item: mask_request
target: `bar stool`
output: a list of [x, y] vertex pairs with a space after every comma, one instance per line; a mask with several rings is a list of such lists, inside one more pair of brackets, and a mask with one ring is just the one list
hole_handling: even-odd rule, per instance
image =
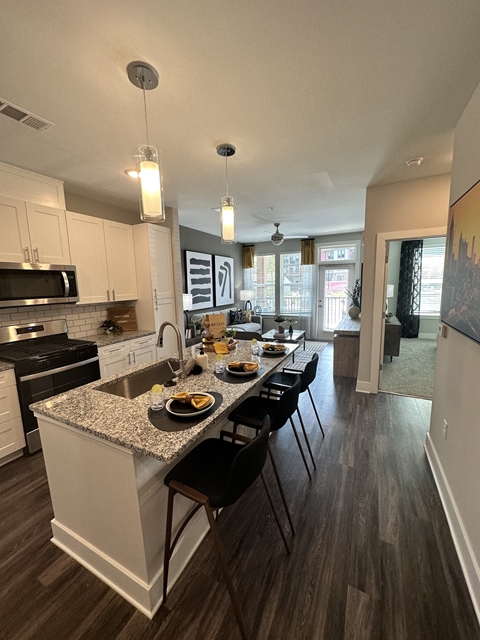
[[[283, 368], [283, 372], [276, 372], [269, 377], [263, 385], [265, 388], [277, 390], [281, 392], [292, 385], [299, 374], [301, 378], [301, 386], [300, 393], [308, 392], [319, 426], [323, 436], [325, 435], [309, 386], [315, 380], [318, 364], [318, 353], [314, 353], [310, 361], [306, 365], [303, 371], [296, 369]], [[303, 428], [303, 422], [298, 409], [297, 411]]]
[[[267, 394], [263, 390], [260, 396], [249, 396], [235, 408], [228, 416], [228, 420], [233, 422], [235, 432], [239, 424], [259, 430], [265, 417], [269, 415], [271, 422], [271, 431], [277, 431], [290, 421], [298, 447], [310, 480], [311, 476], [305, 455], [292, 417], [297, 408], [301, 384], [299, 376], [293, 385], [289, 388], [277, 399], [262, 396]], [[276, 463], [269, 443], [268, 452], [290, 526], [293, 536], [295, 531]]]
[[[257, 437], [253, 440], [242, 435], [221, 431], [220, 439], [208, 439], [203, 441], [182, 459], [166, 476], [164, 482], [169, 487], [164, 560], [163, 593], [163, 602], [166, 602], [167, 595], [169, 564], [175, 546], [188, 523], [196, 512], [203, 506], [206, 512], [213, 540], [217, 550], [223, 574], [243, 640], [248, 638], [228, 567], [225, 552], [221, 541], [213, 512], [235, 503], [260, 475], [279, 530], [288, 554], [290, 551], [263, 470], [267, 455], [268, 440], [270, 431], [270, 419], [265, 416]], [[197, 503], [182, 523], [171, 545], [174, 498], [177, 493]], [[232, 443], [225, 441], [225, 437], [232, 439]], [[239, 445], [235, 441], [245, 443]]]

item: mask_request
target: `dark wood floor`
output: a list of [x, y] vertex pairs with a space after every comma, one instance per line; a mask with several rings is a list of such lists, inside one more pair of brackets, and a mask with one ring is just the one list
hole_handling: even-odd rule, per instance
[[[323, 352], [314, 389], [327, 435], [322, 439], [305, 396], [301, 401], [318, 466], [310, 485], [289, 429], [285, 428], [275, 436], [275, 446], [297, 529], [291, 556], [287, 557], [260, 486], [253, 486], [240, 502], [224, 511], [219, 518], [220, 530], [252, 640], [479, 640], [480, 632], [423, 448], [430, 412], [430, 402], [386, 394], [375, 396], [355, 393], [353, 380], [332, 378], [331, 346]], [[20, 459], [0, 469], [0, 638], [9, 640], [236, 640], [239, 636], [229, 600], [209, 538], [205, 540], [172, 591], [167, 608], [163, 608], [151, 622], [109, 588], [49, 542], [52, 513], [42, 455]]]

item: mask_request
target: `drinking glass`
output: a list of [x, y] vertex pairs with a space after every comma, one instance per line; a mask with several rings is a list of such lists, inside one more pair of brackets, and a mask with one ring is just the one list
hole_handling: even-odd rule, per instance
[[223, 356], [220, 354], [218, 354], [215, 359], [215, 372], [220, 374], [224, 372], [225, 368], [225, 364]]
[[163, 390], [161, 392], [157, 393], [150, 391], [150, 406], [153, 411], [157, 411], [163, 409], [165, 405], [165, 400]]

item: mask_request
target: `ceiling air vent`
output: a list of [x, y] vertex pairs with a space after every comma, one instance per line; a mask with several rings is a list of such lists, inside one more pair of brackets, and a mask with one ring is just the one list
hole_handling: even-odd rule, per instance
[[54, 126], [54, 124], [12, 104], [0, 98], [0, 115], [4, 115], [24, 125], [39, 131], [44, 131]]

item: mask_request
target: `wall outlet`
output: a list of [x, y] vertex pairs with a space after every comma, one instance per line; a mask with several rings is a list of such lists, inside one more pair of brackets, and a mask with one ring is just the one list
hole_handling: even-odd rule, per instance
[[443, 427], [443, 434], [445, 442], [447, 440], [448, 430], [448, 424], [446, 420], [444, 418]]

